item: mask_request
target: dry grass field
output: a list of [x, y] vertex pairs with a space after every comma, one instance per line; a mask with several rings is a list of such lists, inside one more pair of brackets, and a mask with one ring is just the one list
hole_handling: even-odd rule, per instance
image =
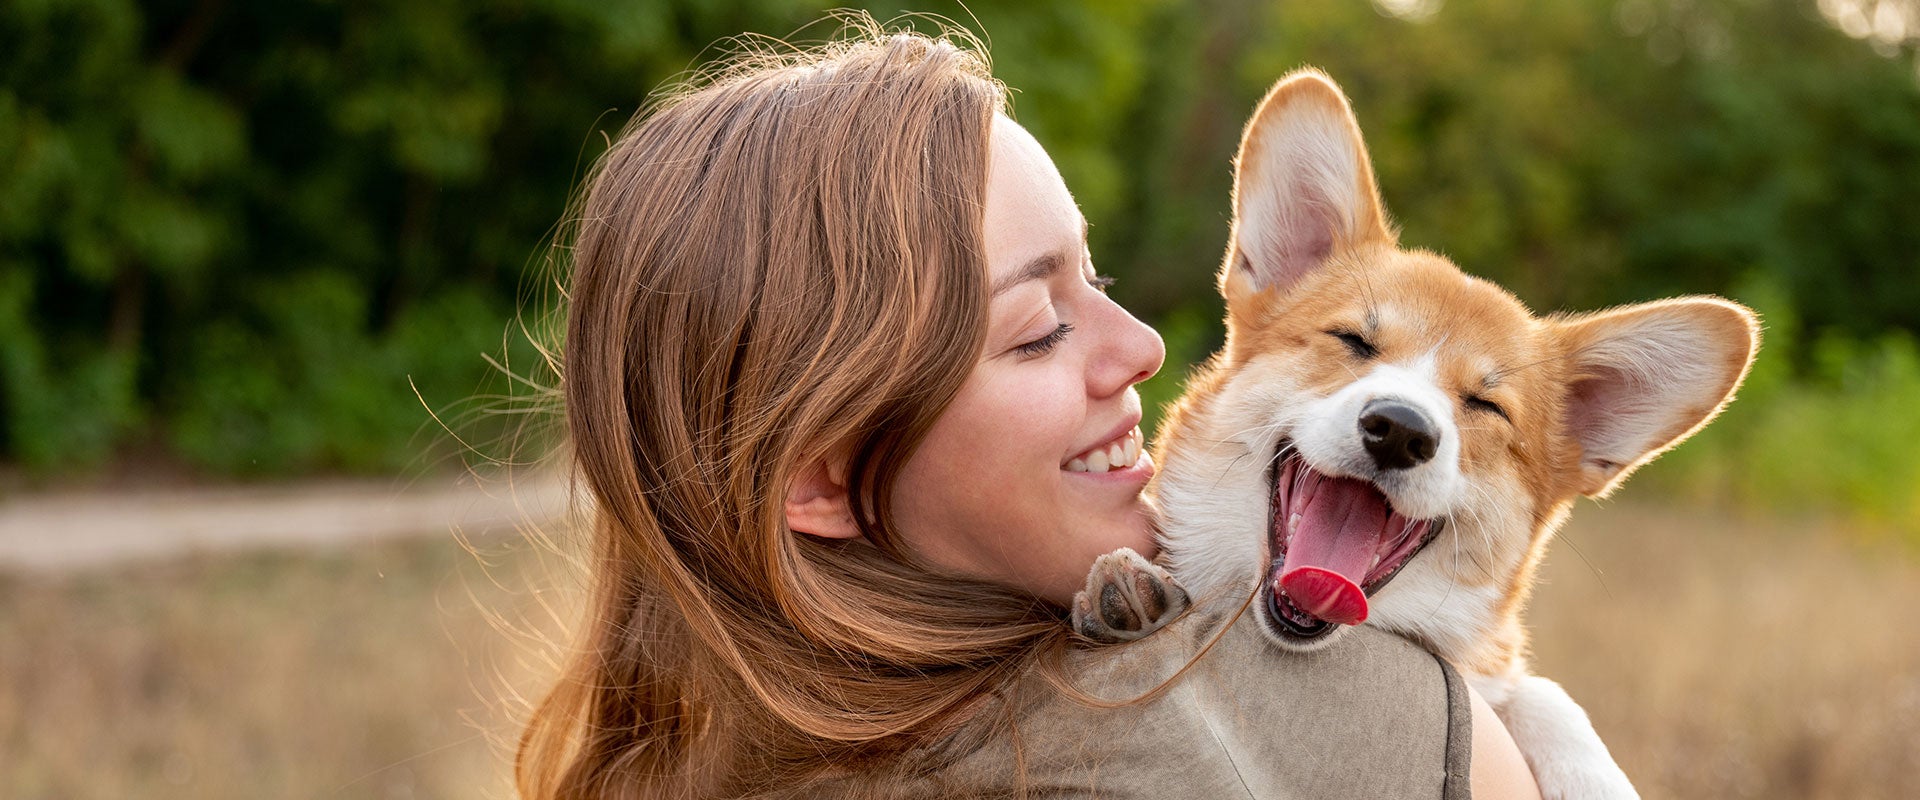
[[480, 541], [475, 553], [445, 536], [317, 551], [194, 557], [190, 560], [64, 577], [0, 576], [0, 797], [17, 800], [107, 798], [507, 798], [515, 690], [529, 686], [537, 654], [513, 626], [540, 616], [526, 589], [542, 569], [527, 542], [510, 539]]
[[[537, 687], [539, 671], [522, 625], [541, 614], [526, 587], [554, 582], [532, 548], [514, 539], [486, 539], [474, 553], [444, 537], [323, 551], [211, 557], [69, 576], [0, 575], [0, 798], [508, 798], [506, 755], [519, 692]], [[1583, 507], [1549, 563], [1533, 616], [1539, 672], [1561, 680], [1584, 705], [1647, 797], [1862, 798], [1920, 797], [1920, 628], [1920, 555], [1813, 525], [1744, 521], [1656, 506]]]
[[1734, 519], [1704, 511], [1625, 505], [1603, 508], [1585, 504], [1554, 549], [1530, 616], [1538, 672], [1560, 681], [1587, 709], [1617, 758], [1647, 798], [1920, 798], [1920, 554], [1891, 540], [1813, 523]]

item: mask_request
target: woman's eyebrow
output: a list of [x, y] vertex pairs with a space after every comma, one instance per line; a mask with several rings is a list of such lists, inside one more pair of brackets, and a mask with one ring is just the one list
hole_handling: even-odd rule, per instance
[[996, 297], [1027, 281], [1049, 279], [1059, 270], [1064, 261], [1059, 254], [1049, 253], [1030, 260], [1018, 270], [996, 281], [991, 291], [990, 297]]
[[[1049, 253], [1037, 257], [1029, 261], [1019, 269], [995, 282], [989, 296], [996, 297], [1022, 283], [1032, 280], [1045, 280], [1050, 278], [1062, 267], [1066, 260], [1059, 253]], [[1088, 221], [1082, 216], [1080, 222], [1080, 245], [1084, 250], [1088, 227]]]

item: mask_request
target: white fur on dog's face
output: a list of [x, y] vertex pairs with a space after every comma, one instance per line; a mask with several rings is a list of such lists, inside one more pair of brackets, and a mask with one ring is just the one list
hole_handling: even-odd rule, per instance
[[[1331, 395], [1306, 403], [1290, 438], [1296, 451], [1322, 474], [1374, 481], [1392, 501], [1396, 511], [1411, 518], [1435, 519], [1454, 513], [1462, 504], [1466, 483], [1459, 467], [1459, 427], [1453, 418], [1454, 400], [1437, 384], [1436, 351], [1429, 351], [1403, 363], [1380, 363]], [[1418, 410], [1438, 427], [1438, 446], [1433, 459], [1403, 470], [1380, 471], [1365, 450], [1358, 421], [1366, 404], [1383, 400], [1401, 402]]]

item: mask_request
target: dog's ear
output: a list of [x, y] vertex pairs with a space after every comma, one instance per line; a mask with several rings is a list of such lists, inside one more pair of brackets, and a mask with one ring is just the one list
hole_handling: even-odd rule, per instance
[[1717, 298], [1697, 297], [1654, 302], [1558, 320], [1553, 329], [1569, 367], [1564, 426], [1581, 451], [1573, 488], [1583, 495], [1605, 496], [1638, 467], [1696, 432], [1724, 407], [1749, 369], [1758, 344], [1759, 328], [1756, 316], [1745, 307]]
[[1393, 243], [1394, 236], [1388, 224], [1358, 125], [1344, 94], [1328, 77], [1315, 69], [1292, 72], [1269, 91], [1247, 124], [1236, 160], [1232, 246], [1220, 279], [1222, 292], [1234, 308], [1266, 290], [1283, 291], [1344, 248], [1370, 243]]

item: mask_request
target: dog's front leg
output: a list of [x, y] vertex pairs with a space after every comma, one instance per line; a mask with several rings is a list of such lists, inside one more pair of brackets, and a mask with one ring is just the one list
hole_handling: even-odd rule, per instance
[[1120, 642], [1137, 640], [1163, 627], [1184, 612], [1190, 604], [1188, 594], [1167, 571], [1129, 548], [1120, 548], [1097, 559], [1081, 592], [1076, 595], [1072, 611], [1072, 627], [1081, 635], [1099, 642]]
[[1501, 718], [1529, 765], [1545, 800], [1637, 800], [1639, 795], [1595, 731], [1586, 712], [1554, 681], [1528, 673], [1518, 664], [1505, 674], [1496, 676], [1469, 675], [1469, 680]]

